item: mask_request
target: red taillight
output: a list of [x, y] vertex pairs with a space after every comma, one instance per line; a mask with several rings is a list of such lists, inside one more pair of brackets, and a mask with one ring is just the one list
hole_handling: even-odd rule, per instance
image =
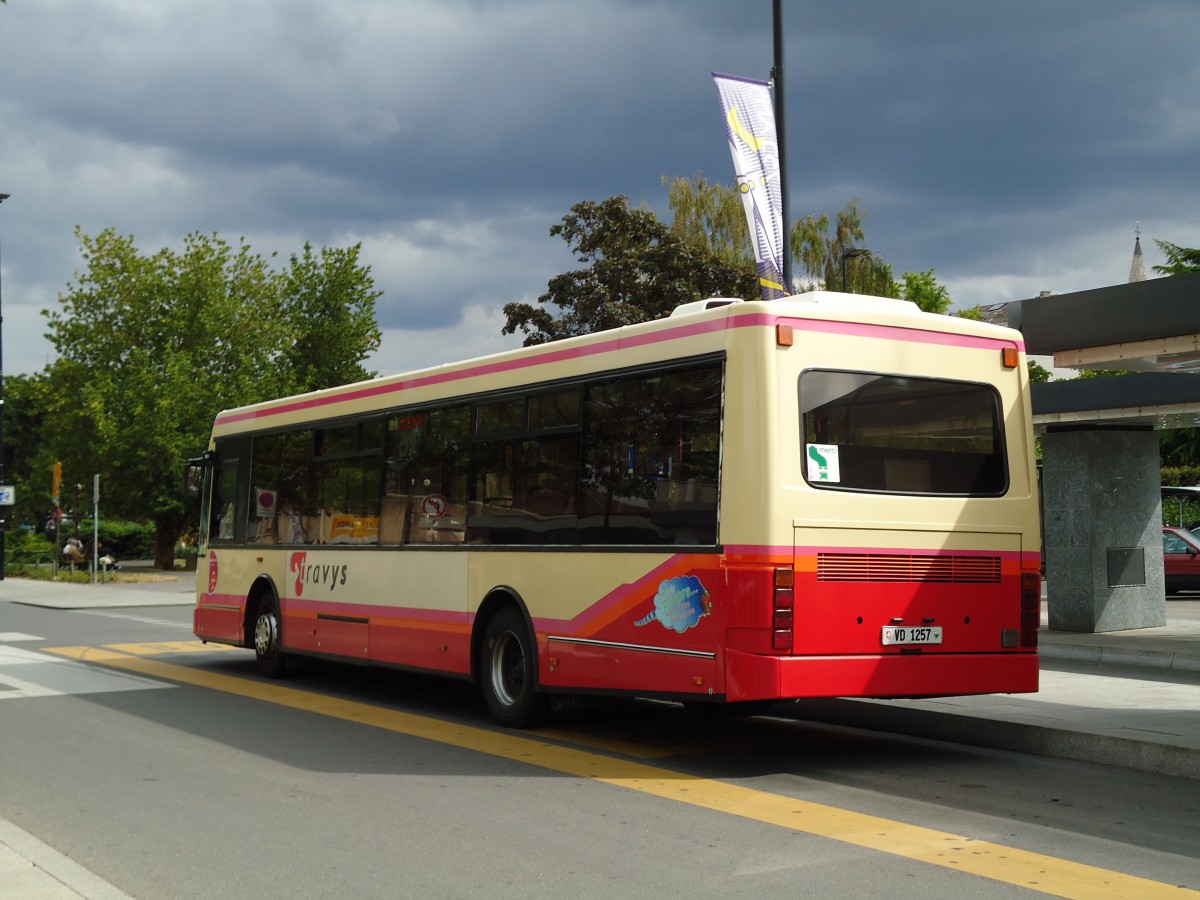
[[773, 640], [772, 645], [774, 650], [786, 653], [791, 653], [793, 642], [794, 602], [794, 571], [790, 568], [774, 569], [773, 612]]
[[1020, 645], [1025, 648], [1033, 648], [1038, 646], [1038, 630], [1040, 626], [1041, 608], [1041, 581], [1040, 574], [1036, 572], [1024, 572], [1021, 576], [1020, 606], [1021, 610], [1021, 628]]

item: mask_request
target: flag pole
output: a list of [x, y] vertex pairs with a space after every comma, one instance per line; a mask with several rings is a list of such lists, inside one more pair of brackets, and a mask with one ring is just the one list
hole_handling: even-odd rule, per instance
[[778, 170], [782, 208], [782, 219], [781, 223], [783, 236], [782, 257], [782, 272], [786, 294], [792, 294], [792, 264], [788, 218], [789, 207], [788, 190], [785, 115], [784, 52], [782, 10], [782, 0], [773, 0], [774, 64], [771, 72], [774, 88], [776, 131], [778, 151]]

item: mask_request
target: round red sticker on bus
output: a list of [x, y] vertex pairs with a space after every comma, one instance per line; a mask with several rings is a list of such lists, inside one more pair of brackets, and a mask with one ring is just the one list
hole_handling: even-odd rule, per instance
[[217, 584], [218, 576], [218, 565], [216, 552], [213, 549], [209, 554], [209, 581], [208, 590], [210, 594], [214, 592]]
[[421, 502], [421, 510], [424, 515], [434, 518], [442, 518], [446, 513], [448, 505], [445, 497], [439, 494], [432, 494], [424, 497]]

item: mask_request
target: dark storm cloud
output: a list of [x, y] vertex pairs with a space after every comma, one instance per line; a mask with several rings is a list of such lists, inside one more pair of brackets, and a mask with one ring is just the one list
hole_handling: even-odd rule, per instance
[[1200, 29], [1200, 9], [1191, 4], [1043, 3], [965, 4], [855, 4], [861, 14], [817, 23], [811, 45], [829, 47], [800, 93], [821, 99], [813, 118], [839, 148], [811, 170], [794, 166], [793, 197], [803, 196], [806, 185], [820, 191], [819, 177], [852, 186], [870, 211], [869, 233], [889, 232], [888, 256], [903, 256], [905, 267], [937, 266], [943, 275], [1036, 252], [1097, 224], [1090, 207], [1096, 195], [1127, 195], [1128, 207], [1108, 210], [1109, 225], [1130, 232], [1135, 219], [1148, 217], [1158, 201], [1141, 208], [1139, 194], [1154, 195], [1164, 183], [1188, 184], [1198, 136], [1194, 101], [1198, 73], [1189, 48]]
[[[0, 189], [14, 196], [0, 211], [5, 257], [5, 320], [10, 370], [40, 368], [47, 354], [29, 328], [79, 267], [73, 225], [92, 233], [111, 224], [150, 252], [196, 230], [247, 237], [259, 252], [361, 241], [377, 281], [385, 340], [380, 367], [430, 362], [501, 346], [497, 310], [507, 300], [533, 298], [574, 261], [548, 231], [577, 201], [623, 194], [668, 215], [661, 175], [703, 173], [715, 181], [733, 178], [709, 71], [767, 79], [772, 61], [770, 0], [403, 2], [88, 2], [0, 6]], [[1200, 6], [1188, 0], [961, 3], [954, 0], [787, 2], [787, 109], [792, 214], [834, 212], [855, 195], [867, 211], [867, 243], [902, 272], [935, 267], [960, 306], [996, 302], [1046, 290], [1076, 290], [1125, 279], [1135, 220], [1142, 220], [1149, 263], [1158, 261], [1150, 237], [1200, 244], [1193, 171], [1200, 130], [1200, 69], [1193, 48], [1200, 26]]]

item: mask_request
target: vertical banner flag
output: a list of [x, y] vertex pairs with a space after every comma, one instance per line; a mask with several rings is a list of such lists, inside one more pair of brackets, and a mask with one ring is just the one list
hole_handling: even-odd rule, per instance
[[783, 216], [777, 139], [773, 106], [769, 83], [713, 73], [724, 115], [738, 189], [742, 195], [747, 221], [754, 245], [760, 285], [764, 299], [771, 300], [787, 296], [790, 292], [783, 279]]

